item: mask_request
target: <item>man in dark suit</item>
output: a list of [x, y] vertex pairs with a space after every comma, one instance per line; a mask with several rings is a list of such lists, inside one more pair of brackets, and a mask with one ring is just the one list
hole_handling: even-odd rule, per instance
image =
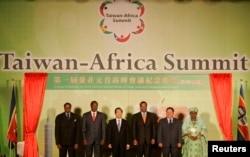
[[150, 152], [151, 154], [151, 145], [153, 145], [155, 144], [156, 132], [156, 115], [152, 113], [147, 111], [147, 102], [143, 101], [141, 102], [140, 103], [140, 112], [137, 113], [133, 115], [132, 125], [133, 137], [133, 143], [136, 147], [137, 145], [137, 157], [142, 157], [144, 154], [144, 157], [151, 157]]
[[162, 147], [163, 157], [169, 157], [169, 156], [171, 153], [171, 157], [177, 157], [178, 152], [178, 148], [182, 148], [181, 147], [182, 138], [181, 121], [173, 117], [174, 115], [174, 108], [170, 107], [169, 106], [166, 110], [166, 118], [164, 118], [159, 121], [157, 138], [158, 144], [158, 145], [161, 149]]
[[129, 129], [128, 122], [124, 119], [122, 119], [122, 116], [123, 110], [119, 107], [115, 109], [115, 112], [116, 118], [110, 120], [108, 124], [108, 148], [112, 149], [112, 157], [125, 157], [126, 151], [127, 150], [130, 148], [129, 139]]
[[79, 139], [80, 128], [79, 127], [79, 119], [77, 115], [72, 112], [71, 111], [71, 104], [67, 102], [67, 103], [64, 104], [64, 110], [66, 111], [56, 116], [55, 123], [55, 134], [56, 144], [59, 150], [59, 156], [62, 157], [66, 157], [68, 152], [69, 157], [75, 157], [76, 155], [76, 151], [74, 150], [78, 149]]
[[83, 134], [83, 142], [85, 146], [86, 144], [86, 157], [92, 157], [92, 153], [94, 149], [94, 156], [96, 157], [100, 157], [100, 153], [101, 145], [104, 145], [105, 139], [106, 128], [105, 117], [104, 113], [97, 111], [98, 107], [98, 102], [96, 101], [92, 101], [90, 105], [92, 110], [83, 114], [83, 124], [82, 128]]

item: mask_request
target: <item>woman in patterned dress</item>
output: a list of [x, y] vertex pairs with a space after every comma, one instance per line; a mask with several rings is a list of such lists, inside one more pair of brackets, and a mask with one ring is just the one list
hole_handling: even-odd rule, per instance
[[199, 117], [197, 117], [198, 109], [195, 107], [193, 107], [189, 109], [190, 118], [189, 116], [184, 122], [182, 126], [182, 130], [184, 143], [182, 149], [182, 157], [206, 157], [207, 155], [207, 150], [206, 146], [207, 142], [206, 143], [207, 129], [204, 120]]

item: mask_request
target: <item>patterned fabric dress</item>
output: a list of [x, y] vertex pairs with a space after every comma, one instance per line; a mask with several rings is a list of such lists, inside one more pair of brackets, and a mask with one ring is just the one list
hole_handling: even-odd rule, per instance
[[[182, 149], [182, 157], [207, 157], [207, 144], [206, 139], [207, 133], [207, 129], [204, 122], [201, 118], [197, 117], [197, 120], [195, 121], [191, 121], [191, 119], [189, 118], [183, 123], [182, 130], [184, 143]], [[190, 133], [192, 137], [193, 136], [197, 136], [200, 132], [202, 135], [202, 136], [196, 140], [192, 140], [188, 137], [183, 135], [187, 134], [185, 133]]]

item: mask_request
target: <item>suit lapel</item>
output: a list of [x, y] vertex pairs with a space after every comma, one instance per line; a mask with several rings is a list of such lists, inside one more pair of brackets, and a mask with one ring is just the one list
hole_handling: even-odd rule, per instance
[[173, 117], [173, 121], [172, 126], [174, 127], [176, 125], [176, 121]]

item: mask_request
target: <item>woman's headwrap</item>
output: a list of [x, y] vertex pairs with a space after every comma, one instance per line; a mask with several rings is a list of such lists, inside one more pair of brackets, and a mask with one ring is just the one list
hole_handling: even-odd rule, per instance
[[189, 113], [192, 112], [196, 112], [197, 113], [198, 112], [198, 108], [196, 107], [192, 107], [189, 109]]

